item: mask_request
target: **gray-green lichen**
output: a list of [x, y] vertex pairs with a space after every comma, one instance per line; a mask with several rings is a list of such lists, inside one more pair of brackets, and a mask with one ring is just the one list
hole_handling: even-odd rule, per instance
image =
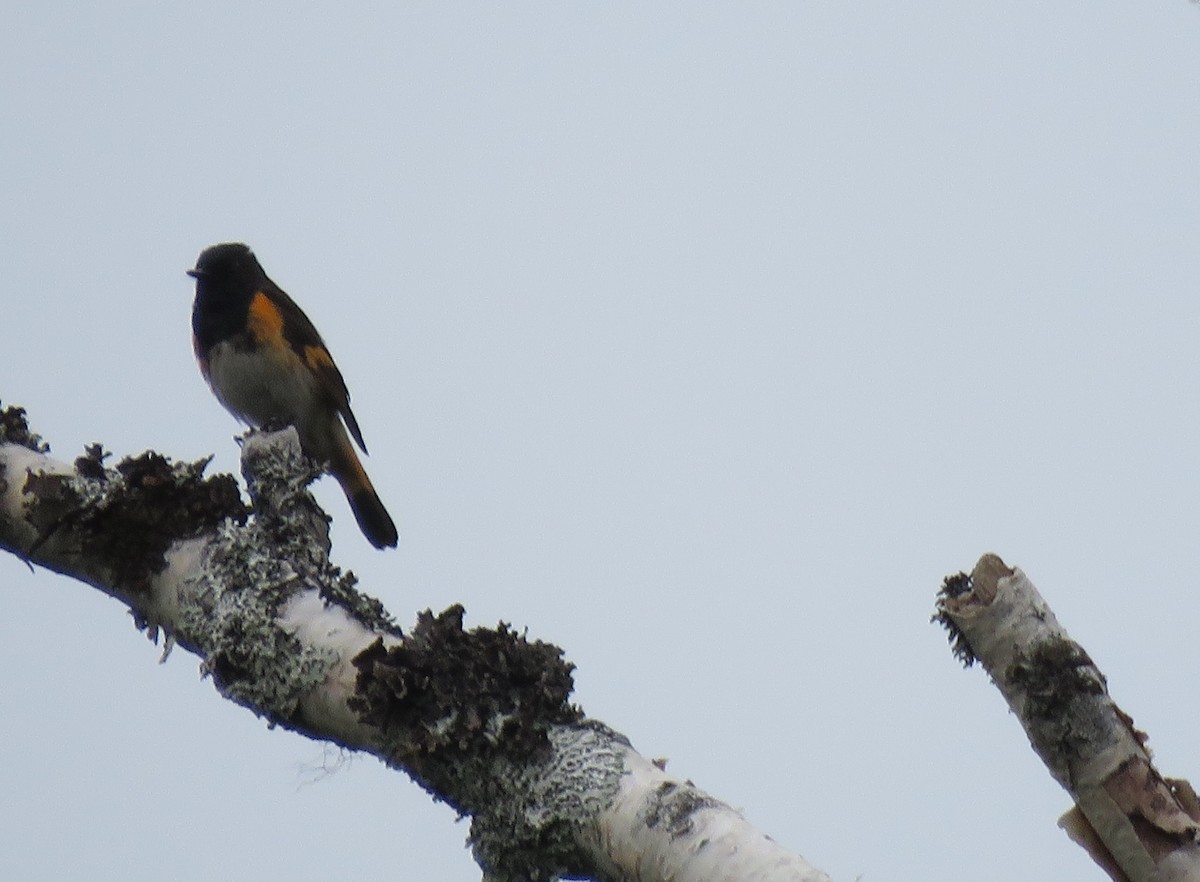
[[197, 648], [205, 658], [204, 667], [222, 694], [285, 726], [305, 728], [297, 710], [303, 697], [323, 682], [340, 659], [335, 651], [308, 646], [278, 624], [282, 609], [298, 591], [317, 591], [326, 603], [339, 606], [371, 630], [399, 635], [399, 629], [377, 601], [354, 591], [354, 574], [344, 573], [329, 560], [328, 518], [306, 488], [322, 471], [302, 454], [294, 428], [275, 432], [251, 432], [242, 438], [242, 462], [255, 516], [244, 526], [226, 524], [208, 545], [202, 564], [203, 577], [188, 584], [181, 594], [180, 639]]
[[204, 576], [186, 584], [180, 591], [179, 633], [181, 640], [196, 648], [204, 657], [203, 668], [222, 694], [278, 724], [301, 727], [296, 710], [302, 697], [321, 683], [338, 659], [336, 653], [306, 646], [281, 627], [278, 620], [281, 607], [295, 592], [313, 587], [291, 564], [268, 545], [254, 525], [241, 529], [228, 524], [206, 548], [202, 568]]
[[518, 797], [493, 800], [473, 817], [469, 842], [488, 882], [518, 882], [576, 877], [594, 867], [594, 856], [581, 853], [581, 844], [593, 838], [596, 819], [610, 806], [620, 787], [628, 741], [621, 735], [595, 720], [583, 720], [575, 724], [556, 726], [548, 731], [550, 749], [543, 759], [492, 771]]
[[312, 573], [322, 598], [328, 603], [340, 607], [368, 629], [400, 636], [401, 630], [379, 600], [355, 590], [357, 580], [352, 572], [344, 573], [330, 562], [329, 517], [316, 503], [307, 487], [323, 473], [322, 468], [304, 457], [294, 427], [274, 432], [250, 431], [243, 438], [242, 463], [257, 525], [264, 535], [264, 539], [277, 555], [291, 562], [300, 571]]

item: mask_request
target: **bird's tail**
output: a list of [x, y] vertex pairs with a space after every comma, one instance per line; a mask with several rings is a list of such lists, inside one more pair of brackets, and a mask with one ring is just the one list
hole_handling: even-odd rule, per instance
[[341, 485], [362, 532], [371, 544], [377, 548], [394, 547], [398, 544], [398, 534], [396, 526], [373, 487], [347, 434], [343, 430], [330, 464], [330, 472]]

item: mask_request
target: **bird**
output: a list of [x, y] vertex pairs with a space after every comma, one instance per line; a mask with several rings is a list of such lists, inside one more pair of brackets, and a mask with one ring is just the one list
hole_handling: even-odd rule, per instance
[[193, 345], [200, 370], [218, 401], [239, 420], [255, 428], [295, 427], [305, 455], [328, 469], [341, 486], [363, 534], [375, 548], [396, 547], [399, 532], [365, 472], [351, 439], [366, 453], [362, 432], [351, 408], [346, 383], [314, 325], [291, 297], [269, 278], [253, 251], [246, 244], [229, 242], [203, 249], [189, 275], [197, 281], [192, 314]]

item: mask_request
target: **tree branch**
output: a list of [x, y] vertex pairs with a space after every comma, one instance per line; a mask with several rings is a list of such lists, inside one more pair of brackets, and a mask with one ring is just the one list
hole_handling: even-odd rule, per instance
[[999, 557], [988, 554], [980, 559], [969, 578], [963, 572], [944, 581], [935, 617], [948, 629], [955, 654], [967, 665], [979, 660], [1021, 723], [1033, 747], [1057, 782], [1070, 793], [1077, 806], [1059, 822], [1113, 879], [1138, 882], [1200, 879], [1200, 811], [1188, 782], [1164, 779], [1152, 764], [1146, 737], [1110, 697], [1106, 679], [1083, 648], [1073, 641], [1023, 572], [1006, 566]]
[[232, 476], [202, 477], [207, 461], [181, 465], [151, 451], [108, 468], [98, 445], [71, 464], [52, 459], [17, 407], [0, 411], [0, 546], [23, 559], [87, 583], [129, 606], [139, 627], [197, 654], [220, 693], [278, 726], [375, 755], [472, 819], [470, 840], [488, 882], [580, 877], [601, 880], [767, 880], [815, 882], [829, 878], [754, 829], [734, 810], [641, 757], [622, 736], [569, 703], [573, 670], [554, 645], [528, 640], [507, 627], [464, 629], [462, 607], [422, 615], [405, 635], [377, 601], [355, 590], [353, 578], [329, 561], [328, 519], [305, 488], [318, 473], [302, 456], [294, 430], [246, 436], [241, 457], [253, 509], [244, 506]]

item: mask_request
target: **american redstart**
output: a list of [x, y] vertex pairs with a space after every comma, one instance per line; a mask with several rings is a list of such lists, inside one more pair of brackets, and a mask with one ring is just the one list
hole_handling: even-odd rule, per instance
[[349, 437], [366, 453], [362, 433], [350, 407], [347, 387], [319, 333], [298, 305], [268, 277], [253, 252], [244, 244], [226, 242], [203, 250], [190, 274], [197, 280], [192, 319], [194, 349], [202, 372], [219, 402], [235, 416], [253, 427], [295, 426], [305, 455], [327, 467], [341, 485], [364, 535], [377, 548], [396, 546], [398, 539], [397, 529], [370, 482]]

